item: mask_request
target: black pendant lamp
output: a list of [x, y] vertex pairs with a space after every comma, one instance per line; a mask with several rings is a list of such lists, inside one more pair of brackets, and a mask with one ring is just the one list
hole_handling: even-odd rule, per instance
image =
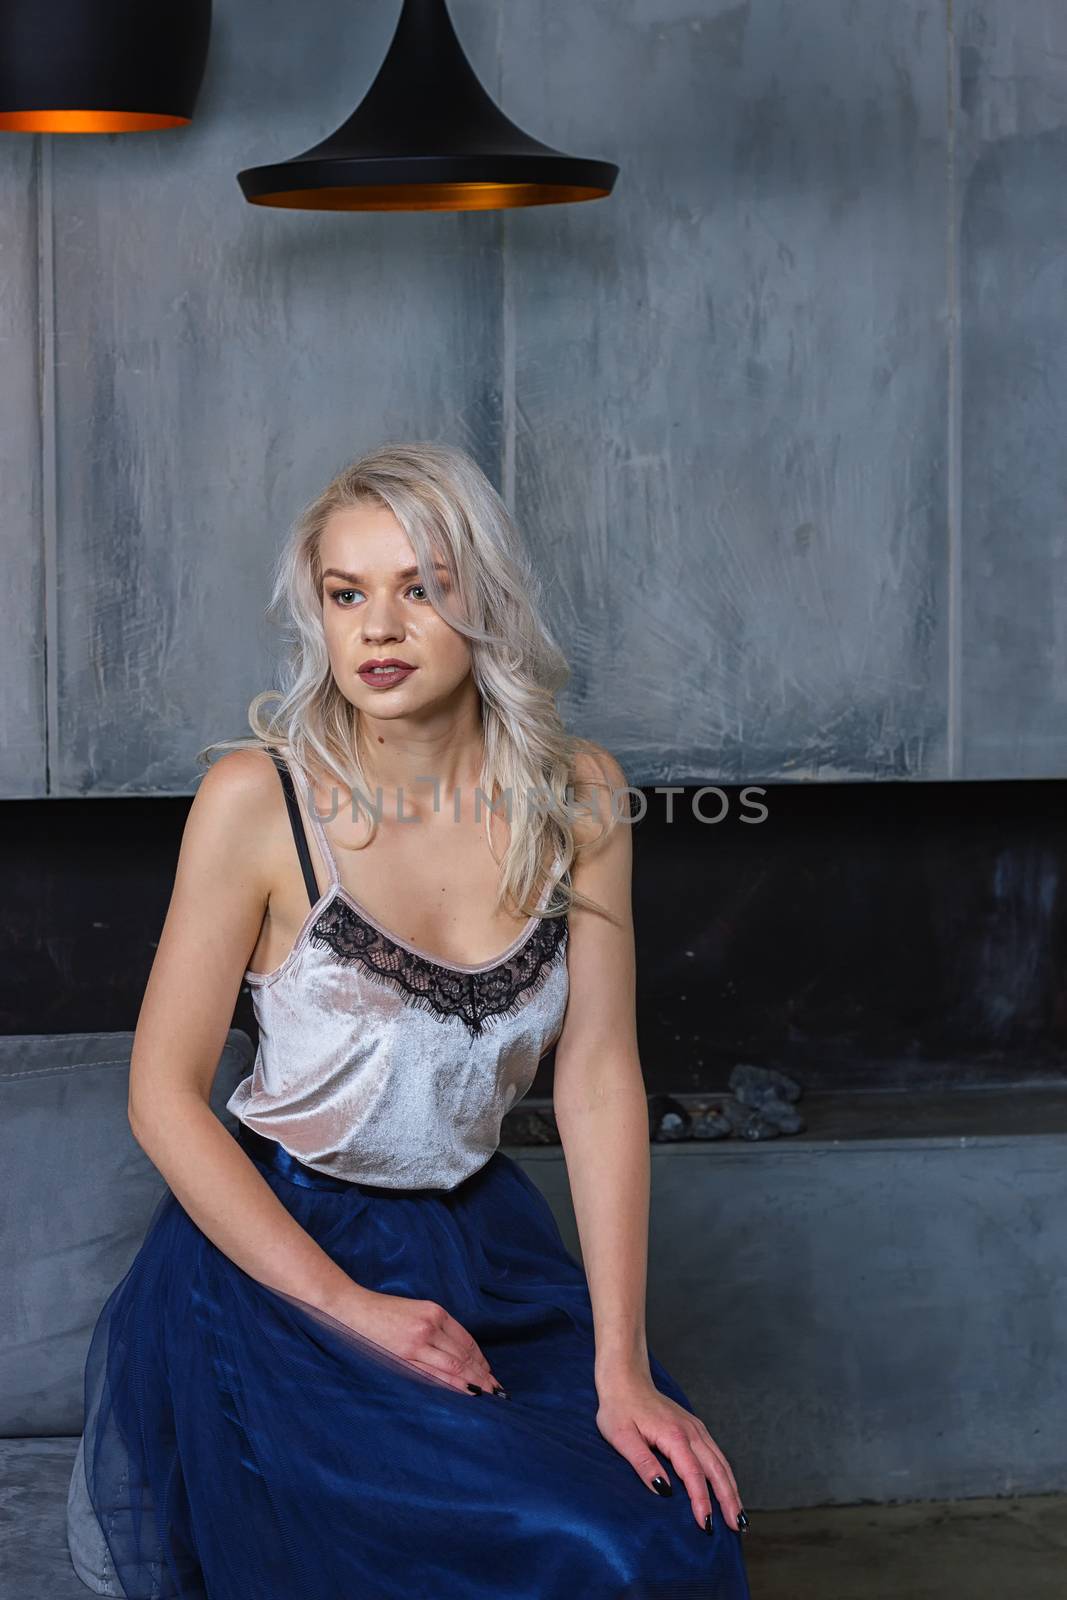
[[580, 201], [609, 195], [619, 168], [610, 162], [571, 157], [529, 136], [506, 117], [481, 86], [456, 35], [444, 0], [405, 0], [397, 28], [383, 64], [361, 104], [339, 128], [322, 142], [284, 162], [242, 170], [237, 179], [248, 202], [274, 207], [321, 210], [473, 210]]
[[112, 133], [176, 127], [190, 122], [206, 63], [211, 22], [211, 0], [0, 0], [0, 131]]

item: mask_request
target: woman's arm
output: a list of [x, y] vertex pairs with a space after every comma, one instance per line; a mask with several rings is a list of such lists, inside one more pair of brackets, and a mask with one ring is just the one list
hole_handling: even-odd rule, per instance
[[650, 1173], [648, 1109], [636, 1038], [634, 938], [631, 905], [632, 837], [625, 794], [615, 802], [622, 818], [604, 836], [613, 794], [627, 783], [621, 767], [604, 751], [593, 768], [589, 756], [578, 761], [577, 785], [587, 777], [610, 788], [594, 788], [588, 803], [595, 811], [591, 825], [583, 818], [575, 831], [589, 841], [572, 868], [572, 885], [612, 913], [616, 923], [583, 908], [572, 910], [569, 920], [568, 960], [570, 995], [563, 1029], [556, 1047], [553, 1096], [594, 1314], [597, 1382], [617, 1376], [649, 1377], [645, 1319]]
[[238, 751], [222, 756], [203, 776], [186, 821], [171, 900], [139, 1015], [132, 1051], [128, 1115], [132, 1131], [189, 1216], [214, 1243], [252, 1277], [345, 1321], [358, 1309], [363, 1292], [299, 1225], [209, 1106], [210, 1090], [232, 1018], [237, 994], [267, 910], [273, 859], [279, 844], [280, 785], [272, 762], [257, 751]]
[[264, 753], [251, 748], [224, 755], [205, 774], [187, 818], [171, 902], [141, 1008], [133, 1046], [128, 1113], [132, 1131], [196, 1226], [252, 1278], [319, 1310], [460, 1392], [503, 1391], [473, 1336], [439, 1303], [375, 1291], [353, 1281], [290, 1214], [252, 1161], [210, 1109], [210, 1092], [240, 985], [267, 913], [278, 926], [278, 965], [292, 947], [307, 911], [307, 900], [276, 769]]
[[655, 1387], [650, 1373], [645, 1324], [650, 1178], [648, 1109], [636, 1033], [634, 933], [631, 908], [632, 834], [625, 794], [615, 800], [620, 820], [605, 834], [612, 794], [627, 787], [620, 765], [605, 750], [581, 759], [576, 774], [577, 799], [584, 801], [583, 780], [608, 785], [594, 790], [589, 805], [596, 808], [591, 824], [582, 819], [575, 832], [590, 840], [571, 872], [573, 885], [612, 913], [615, 921], [579, 907], [571, 912], [568, 946], [570, 993], [564, 1026], [556, 1047], [553, 1095], [593, 1311], [595, 1332], [595, 1381], [599, 1399], [598, 1427], [652, 1489], [670, 1494], [669, 1477], [650, 1445], [665, 1452], [689, 1493], [696, 1520], [710, 1531], [710, 1503], [705, 1479], [710, 1480], [729, 1524], [736, 1527], [741, 1503], [731, 1469], [702, 1422]]

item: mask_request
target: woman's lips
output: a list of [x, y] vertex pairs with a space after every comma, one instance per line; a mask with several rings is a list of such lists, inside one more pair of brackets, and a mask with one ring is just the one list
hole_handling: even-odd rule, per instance
[[369, 670], [358, 674], [362, 682], [373, 688], [380, 689], [391, 687], [402, 681], [413, 673], [418, 668], [391, 668], [387, 671], [377, 671]]

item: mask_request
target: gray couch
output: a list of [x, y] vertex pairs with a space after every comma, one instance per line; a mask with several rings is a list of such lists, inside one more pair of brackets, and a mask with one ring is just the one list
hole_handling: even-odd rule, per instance
[[[91, 1592], [120, 1595], [84, 1487], [79, 1448], [84, 1416], [83, 1375], [89, 1341], [100, 1309], [136, 1254], [166, 1183], [131, 1136], [127, 1111], [131, 1032], [0, 1037], [0, 1386], [0, 1600], [88, 1600]], [[212, 1092], [212, 1106], [227, 1127], [236, 1127], [224, 1104], [239, 1080], [251, 1070], [254, 1052], [249, 1036], [234, 1028], [227, 1036]]]

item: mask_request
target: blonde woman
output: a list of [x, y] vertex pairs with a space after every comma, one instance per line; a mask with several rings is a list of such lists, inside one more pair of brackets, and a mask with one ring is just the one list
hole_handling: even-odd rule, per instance
[[[539, 588], [503, 501], [467, 454], [438, 444], [379, 448], [343, 470], [301, 514], [280, 559], [273, 603], [291, 629], [286, 688], [252, 701], [252, 740], [221, 742], [190, 808], [168, 913], [136, 1029], [128, 1109], [133, 1133], [169, 1185], [132, 1267], [104, 1305], [87, 1358], [83, 1480], [109, 1563], [106, 1593], [191, 1600], [614, 1600], [678, 1596], [747, 1600], [739, 1493], [728, 1462], [678, 1385], [647, 1348], [644, 1321], [650, 1164], [646, 1104], [635, 1034], [630, 834], [622, 768], [605, 750], [565, 733], [554, 702], [568, 669], [539, 616]], [[540, 1190], [498, 1146], [502, 1116], [530, 1087], [540, 1058], [555, 1044], [554, 1097], [585, 1267], [568, 1252]], [[253, 1070], [229, 1098], [236, 1135], [209, 1108], [211, 1081], [242, 983], [250, 985], [261, 1037]]]

